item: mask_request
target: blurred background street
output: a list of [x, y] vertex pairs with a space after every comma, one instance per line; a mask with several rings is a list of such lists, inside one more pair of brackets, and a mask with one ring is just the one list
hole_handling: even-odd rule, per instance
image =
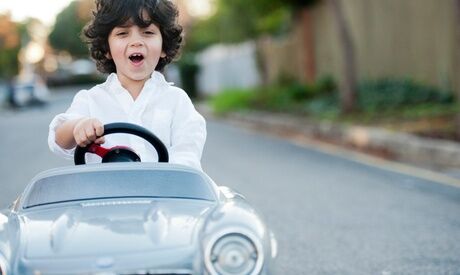
[[[459, 226], [460, 188], [449, 186], [435, 180], [397, 172], [376, 162], [364, 164], [350, 156], [326, 153], [318, 146], [299, 146], [283, 140], [233, 126], [218, 120], [208, 119], [208, 138], [203, 158], [203, 168], [218, 184], [230, 186], [243, 194], [256, 207], [275, 233], [279, 242], [278, 274], [459, 274], [460, 235]], [[0, 112], [0, 126], [2, 130], [0, 152], [0, 172], [2, 176], [0, 183], [0, 207], [5, 208], [24, 190], [25, 186], [33, 176], [44, 170], [74, 164], [51, 154], [46, 145], [47, 125], [55, 113], [64, 111], [70, 103], [75, 88], [52, 90], [48, 104], [19, 110], [4, 110]]]
[[[208, 137], [202, 162], [204, 170], [219, 184], [232, 187], [244, 194], [268, 222], [279, 240], [278, 274], [460, 274], [460, 105], [460, 0], [288, 0], [174, 0], [179, 8], [185, 43], [181, 57], [165, 69], [165, 77], [186, 91], [207, 118]], [[74, 164], [51, 154], [47, 145], [48, 124], [56, 114], [65, 111], [76, 92], [104, 81], [106, 76], [98, 73], [80, 36], [81, 29], [90, 20], [94, 0], [47, 0], [46, 5], [38, 0], [0, 1], [0, 208], [7, 207], [23, 190], [32, 177], [43, 170]]]

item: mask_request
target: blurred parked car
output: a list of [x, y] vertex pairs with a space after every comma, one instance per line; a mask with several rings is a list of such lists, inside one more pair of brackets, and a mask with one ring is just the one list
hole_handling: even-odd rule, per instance
[[0, 81], [0, 103], [1, 105], [6, 102], [8, 93], [8, 87], [7, 83], [1, 80]]
[[93, 85], [99, 83], [105, 82], [105, 75], [98, 72], [96, 66], [94, 62], [88, 59], [78, 59], [71, 62], [63, 64], [59, 63], [55, 71], [47, 75], [47, 84], [51, 87], [61, 86], [78, 85], [86, 85], [88, 84]]
[[42, 105], [46, 103], [49, 95], [49, 91], [47, 86], [43, 79], [39, 75], [35, 74], [28, 74], [15, 77], [8, 86], [8, 100], [9, 104], [13, 107], [22, 107], [32, 105]]

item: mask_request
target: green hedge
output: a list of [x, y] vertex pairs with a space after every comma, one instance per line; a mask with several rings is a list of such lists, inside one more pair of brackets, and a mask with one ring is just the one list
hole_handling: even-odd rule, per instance
[[361, 83], [358, 88], [358, 105], [360, 110], [367, 111], [372, 111], [397, 108], [406, 106], [410, 106], [427, 103], [433, 103], [440, 104], [453, 103], [455, 99], [452, 92], [419, 83], [410, 79], [382, 79], [375, 81], [366, 81]]
[[[339, 96], [334, 80], [329, 77], [324, 77], [311, 86], [294, 82], [281, 84], [268, 87], [242, 90], [228, 90], [214, 97], [212, 103], [215, 112], [220, 114], [231, 111], [252, 108], [275, 111], [290, 112], [326, 117], [340, 117], [340, 105]], [[455, 106], [456, 102], [452, 92], [421, 84], [409, 79], [383, 79], [371, 81], [363, 81], [358, 86], [357, 95], [357, 113], [380, 113], [411, 112], [415, 114], [429, 113], [440, 108], [439, 106]]]

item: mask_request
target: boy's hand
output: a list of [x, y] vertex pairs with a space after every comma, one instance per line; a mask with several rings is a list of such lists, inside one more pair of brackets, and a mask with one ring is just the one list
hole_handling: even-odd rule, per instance
[[105, 142], [104, 137], [100, 137], [104, 132], [104, 128], [102, 123], [98, 120], [94, 118], [84, 118], [78, 121], [73, 130], [73, 134], [75, 141], [80, 147], [84, 147], [93, 142], [97, 144], [101, 144]]

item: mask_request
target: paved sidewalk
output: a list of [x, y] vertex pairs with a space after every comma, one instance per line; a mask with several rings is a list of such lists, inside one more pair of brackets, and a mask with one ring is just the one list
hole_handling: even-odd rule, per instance
[[286, 138], [298, 143], [320, 143], [342, 148], [387, 160], [412, 166], [420, 173], [424, 169], [453, 178], [457, 181], [460, 177], [460, 143], [444, 140], [420, 137], [412, 134], [397, 132], [375, 127], [351, 126], [326, 122], [315, 122], [306, 118], [285, 114], [256, 111], [248, 111], [232, 113], [223, 117], [215, 117], [207, 106], [200, 104], [198, 108], [205, 116], [227, 120], [231, 122]]

